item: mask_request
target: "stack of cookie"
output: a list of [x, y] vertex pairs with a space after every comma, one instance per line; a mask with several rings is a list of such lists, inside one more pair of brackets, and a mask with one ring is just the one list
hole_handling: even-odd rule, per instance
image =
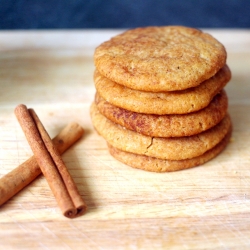
[[133, 167], [156, 172], [176, 171], [200, 165], [215, 157], [225, 148], [230, 138], [232, 129], [231, 121], [228, 112], [228, 101], [224, 86], [230, 81], [231, 73], [226, 63], [227, 54], [223, 45], [210, 35], [196, 29], [177, 26], [167, 26], [165, 27], [148, 27], [129, 30], [103, 43], [95, 49], [94, 60], [96, 68], [94, 75], [94, 79], [96, 90], [95, 100], [91, 106], [91, 116], [94, 127], [97, 131], [107, 142], [110, 153], [118, 160]]

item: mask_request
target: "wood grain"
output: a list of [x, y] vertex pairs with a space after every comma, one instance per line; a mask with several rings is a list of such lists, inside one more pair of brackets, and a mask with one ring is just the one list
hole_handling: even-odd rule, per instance
[[223, 153], [203, 166], [183, 171], [163, 174], [151, 173], [133, 169], [118, 162], [109, 155], [104, 140], [94, 131], [89, 115], [89, 107], [95, 92], [92, 77], [94, 69], [92, 55], [97, 44], [122, 31], [118, 30], [84, 31], [0, 32], [0, 177], [7, 173], [30, 157], [32, 153], [14, 115], [14, 107], [21, 103], [35, 109], [51, 137], [55, 136], [65, 125], [72, 121], [78, 122], [86, 131], [85, 136], [62, 157], [76, 183], [79, 190], [88, 207], [88, 211], [84, 216], [71, 220], [63, 217], [45, 179], [42, 175], [0, 208], [0, 249], [7, 249], [221, 249], [250, 249], [250, 243], [250, 139], [250, 84], [250, 30], [208, 30], [224, 44], [228, 52], [228, 62], [233, 74], [232, 80], [226, 88], [229, 98], [229, 111], [232, 117], [234, 129], [232, 141]]

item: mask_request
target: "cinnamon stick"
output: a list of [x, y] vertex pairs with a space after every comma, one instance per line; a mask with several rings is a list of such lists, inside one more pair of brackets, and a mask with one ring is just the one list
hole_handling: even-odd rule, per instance
[[[7, 174], [0, 178], [0, 206], [2, 205], [25, 187], [34, 180], [41, 174], [41, 170], [34, 156], [33, 156], [27, 160]], [[81, 138], [84, 132], [83, 128], [79, 124], [75, 123], [70, 123], [53, 139], [53, 143], [58, 150], [61, 155], [77, 141]]]
[[85, 212], [86, 207], [84, 202], [82, 198], [79, 194], [79, 192], [77, 188], [62, 159], [57, 149], [54, 145], [47, 132], [44, 127], [39, 118], [33, 109], [29, 109], [30, 114], [36, 124], [37, 127], [42, 139], [58, 170], [68, 191], [70, 196], [72, 199], [73, 203], [77, 210], [77, 214], [78, 216]]
[[[78, 191], [74, 193], [75, 196], [71, 197], [66, 185], [65, 182], [67, 183], [73, 181], [69, 174], [62, 177], [54, 159], [56, 154], [58, 158], [59, 154], [55, 151], [55, 147], [50, 147], [49, 145], [49, 149], [45, 146], [49, 144], [50, 139], [46, 131], [33, 110], [28, 110], [25, 105], [22, 104], [17, 106], [15, 110], [15, 114], [22, 128], [28, 142], [33, 152], [37, 162], [51, 189], [56, 199], [58, 204], [62, 211], [64, 215], [69, 218], [73, 218], [81, 214], [86, 211], [86, 206], [80, 195]], [[79, 210], [75, 206], [73, 200], [81, 201], [81, 204], [79, 204]], [[60, 163], [60, 168], [65, 168], [63, 172], [67, 172], [65, 165]], [[52, 156], [50, 151], [49, 150], [53, 150]], [[64, 179], [66, 180], [64, 183]]]

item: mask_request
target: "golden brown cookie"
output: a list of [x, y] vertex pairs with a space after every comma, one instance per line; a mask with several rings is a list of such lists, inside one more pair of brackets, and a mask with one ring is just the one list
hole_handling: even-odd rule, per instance
[[97, 71], [95, 71], [94, 80], [96, 89], [100, 96], [110, 103], [118, 107], [126, 109], [137, 113], [154, 114], [162, 115], [167, 114], [184, 114], [197, 111], [207, 106], [213, 98], [228, 82], [231, 78], [231, 71], [226, 64], [217, 74], [196, 87], [187, 90], [179, 91], [156, 93], [133, 90], [116, 83], [103, 76]]
[[225, 90], [223, 90], [215, 96], [210, 104], [205, 108], [196, 112], [180, 115], [157, 115], [138, 113], [126, 110], [115, 106], [111, 104], [106, 101], [96, 92], [95, 102], [100, 113], [113, 122], [125, 127], [130, 130], [136, 131], [136, 132], [153, 137], [178, 137], [189, 136], [200, 133], [214, 126], [220, 122], [227, 113], [228, 103], [228, 99]]
[[92, 103], [90, 112], [93, 124], [98, 133], [111, 145], [121, 150], [133, 153], [140, 154], [163, 159], [174, 160], [181, 160], [195, 157], [201, 155], [219, 143], [229, 130], [231, 126], [231, 121], [228, 114], [219, 124], [212, 128], [197, 135], [187, 137], [169, 138], [161, 138], [146, 136], [127, 129], [110, 121], [98, 111], [95, 103]]
[[169, 172], [181, 170], [190, 168], [201, 165], [215, 157], [226, 147], [230, 139], [231, 135], [231, 130], [229, 130], [225, 137], [214, 147], [203, 154], [199, 156], [190, 159], [182, 160], [164, 160], [147, 156], [135, 154], [123, 151], [113, 147], [114, 146], [108, 145], [110, 154], [119, 161], [123, 163], [132, 167], [148, 171], [159, 172]]
[[224, 46], [218, 41], [210, 35], [199, 30], [191, 28], [179, 26], [167, 26], [163, 27], [146, 27], [129, 30], [106, 41], [96, 48], [94, 55], [94, 62], [96, 67], [101, 74], [113, 81], [132, 89], [155, 92], [181, 90], [197, 86], [204, 81], [215, 75], [217, 71], [223, 67], [226, 62], [227, 55]]

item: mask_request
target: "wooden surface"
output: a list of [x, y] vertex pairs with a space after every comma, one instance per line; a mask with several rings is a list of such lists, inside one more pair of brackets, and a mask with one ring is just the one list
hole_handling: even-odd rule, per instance
[[89, 115], [89, 107], [94, 95], [94, 87], [92, 77], [94, 68], [92, 58], [94, 49], [97, 45], [120, 31], [111, 31], [90, 30], [82, 31], [0, 32], [0, 177], [4, 175], [29, 158], [32, 154], [13, 112], [16, 105], [23, 103], [35, 109], [50, 135], [54, 136], [63, 127], [71, 121], [79, 122], [86, 130], [85, 137], [63, 155], [64, 160], [88, 206], [88, 212], [83, 216], [74, 220], [63, 217], [45, 179], [42, 175], [0, 208], [0, 249], [193, 249], [250, 249], [250, 94], [250, 30], [208, 30], [226, 46], [228, 53], [228, 63], [234, 76], [226, 88], [230, 99], [229, 111], [232, 117], [234, 128], [232, 142], [221, 155], [203, 166], [184, 171], [160, 174], [133, 169], [116, 161], [108, 154], [105, 142], [94, 132]]

